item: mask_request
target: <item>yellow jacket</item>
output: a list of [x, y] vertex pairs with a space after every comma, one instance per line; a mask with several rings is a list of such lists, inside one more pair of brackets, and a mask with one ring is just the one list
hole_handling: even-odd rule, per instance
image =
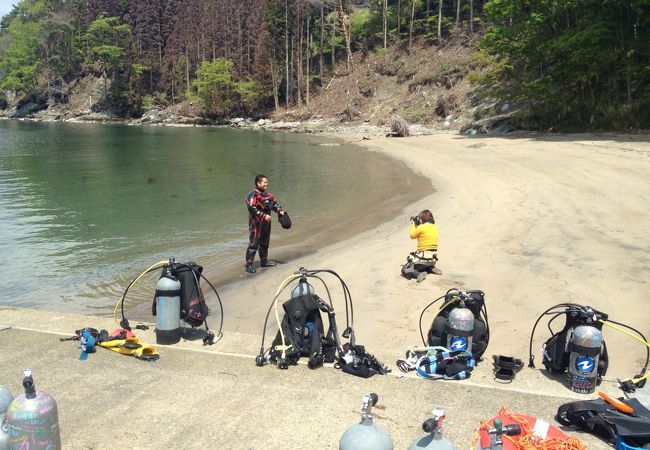
[[410, 236], [411, 239], [418, 239], [417, 251], [437, 250], [439, 237], [438, 228], [436, 224], [426, 223], [420, 225], [416, 227], [415, 224], [411, 223]]

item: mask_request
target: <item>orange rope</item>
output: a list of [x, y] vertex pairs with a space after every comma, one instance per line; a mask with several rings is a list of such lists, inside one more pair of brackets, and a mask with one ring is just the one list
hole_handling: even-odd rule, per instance
[[[507, 419], [520, 425], [521, 429], [521, 434], [517, 436], [503, 436], [503, 438], [508, 439], [514, 446], [517, 450], [587, 450], [587, 448], [579, 439], [572, 437], [565, 438], [561, 437], [554, 437], [543, 439], [537, 435], [533, 434], [532, 430], [525, 416], [516, 414], [505, 407], [500, 408], [498, 415]], [[493, 427], [487, 421], [481, 421], [479, 432], [479, 436], [474, 439], [473, 448], [476, 448], [476, 444], [480, 436], [480, 430], [487, 430]]]

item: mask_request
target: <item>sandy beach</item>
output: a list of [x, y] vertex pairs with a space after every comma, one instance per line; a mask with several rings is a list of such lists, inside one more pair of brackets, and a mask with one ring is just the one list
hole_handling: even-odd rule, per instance
[[[650, 336], [650, 311], [646, 301], [650, 263], [650, 211], [647, 206], [650, 195], [650, 141], [647, 136], [545, 135], [526, 134], [491, 138], [465, 137], [450, 133], [399, 139], [374, 136], [364, 140], [349, 137], [373, 152], [380, 152], [407, 164], [414, 172], [428, 177], [436, 191], [414, 204], [404, 205], [403, 214], [359, 235], [249, 277], [219, 289], [225, 305], [224, 346], [247, 353], [257, 352], [264, 316], [278, 285], [298, 267], [331, 269], [340, 274], [349, 287], [354, 304], [354, 326], [360, 343], [394, 369], [395, 359], [411, 346], [420, 345], [418, 320], [422, 308], [450, 288], [484, 290], [491, 327], [491, 342], [485, 355], [502, 354], [527, 360], [530, 331], [536, 318], [546, 309], [563, 301], [588, 305], [609, 314], [611, 319], [634, 327]], [[443, 275], [429, 277], [421, 284], [400, 277], [400, 266], [416, 243], [409, 238], [409, 217], [424, 209], [432, 209], [440, 229], [439, 267]], [[604, 332], [610, 355], [608, 378], [628, 377], [639, 372], [645, 360], [644, 346], [622, 334], [608, 328]], [[329, 280], [340, 329], [345, 322], [343, 298], [333, 279]], [[228, 330], [252, 335], [251, 348], [228, 347]], [[541, 368], [541, 345], [550, 335], [543, 320], [536, 332], [533, 351]], [[424, 317], [425, 334], [436, 311], [431, 309]], [[273, 336], [277, 327], [268, 327]]]

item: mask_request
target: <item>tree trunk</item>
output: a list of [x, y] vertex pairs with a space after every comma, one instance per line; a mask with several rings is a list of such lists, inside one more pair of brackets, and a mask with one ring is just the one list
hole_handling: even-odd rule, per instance
[[319, 72], [320, 84], [322, 87], [324, 78], [323, 71], [324, 57], [323, 53], [324, 43], [324, 2], [322, 2], [320, 10], [320, 44], [319, 67]]
[[443, 0], [439, 0], [438, 11], [438, 24], [437, 33], [438, 41], [441, 41], [441, 30], [442, 16], [442, 12]]
[[171, 88], [172, 102], [175, 102], [175, 64], [176, 63], [172, 62], [171, 81]]
[[388, 0], [383, 0], [382, 10], [383, 16], [383, 48], [386, 49], [387, 47], [387, 8]]
[[332, 28], [331, 45], [332, 47], [331, 52], [332, 68], [334, 68], [336, 64], [336, 53], [335, 49], [336, 39], [336, 25], [334, 21], [332, 24]]
[[312, 42], [312, 36], [310, 32], [310, 21], [308, 15], [307, 20], [307, 38], [306, 61], [306, 68], [305, 72], [306, 74], [305, 78], [306, 90], [306, 105], [309, 106], [310, 88], [310, 53]]
[[461, 4], [461, 0], [456, 0], [457, 2], [456, 21], [455, 25], [458, 27], [460, 23], [460, 14]]
[[274, 64], [275, 57], [275, 53], [273, 50], [270, 60], [271, 71], [272, 83], [273, 96], [274, 100], [275, 112], [279, 111], [280, 106], [279, 101], [279, 82], [277, 70]]
[[346, 63], [348, 69], [352, 68], [354, 71], [354, 63], [352, 59], [352, 55], [351, 48], [349, 32], [346, 24], [347, 18], [347, 14], [344, 13], [343, 4], [342, 0], [338, 0], [339, 12], [339, 19], [344, 36], [345, 41], [346, 45], [347, 59]]
[[302, 103], [303, 77], [302, 62], [303, 50], [303, 28], [302, 5], [298, 3], [298, 40], [297, 44], [296, 53], [297, 89], [297, 105], [302, 107]]
[[285, 3], [285, 69], [286, 73], [285, 88], [285, 107], [288, 108], [289, 106], [289, 52], [289, 37], [288, 14], [289, 4], [288, 0], [286, 0]]
[[400, 41], [401, 21], [401, 0], [398, 0], [397, 5], [397, 28], [396, 37], [398, 42]]
[[186, 76], [186, 88], [188, 92], [190, 90], [190, 86], [189, 67], [189, 62], [188, 49], [186, 45], [185, 50], [185, 56], [186, 62], [185, 66]]
[[409, 42], [408, 46], [409, 52], [411, 51], [412, 41], [413, 31], [413, 27], [415, 8], [415, 0], [411, 0], [412, 6], [410, 21], [409, 32]]
[[469, 5], [469, 30], [471, 34], [473, 31], [473, 1], [475, 0], [470, 0]]

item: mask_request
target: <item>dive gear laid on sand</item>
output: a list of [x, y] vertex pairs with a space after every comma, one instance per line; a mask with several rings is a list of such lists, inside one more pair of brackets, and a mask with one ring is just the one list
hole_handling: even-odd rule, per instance
[[181, 326], [180, 322], [181, 306], [181, 281], [172, 274], [170, 266], [164, 266], [166, 267], [156, 285], [155, 299], [153, 305], [153, 312], [156, 317], [156, 343], [166, 345], [175, 344], [179, 342], [181, 338]]
[[411, 371], [415, 371], [420, 377], [428, 379], [460, 380], [468, 378], [476, 364], [475, 360], [470, 352], [464, 350], [456, 351], [451, 351], [444, 347], [435, 346], [433, 347], [426, 347], [409, 349], [406, 353], [405, 358], [401, 358], [397, 360], [396, 364], [401, 371], [405, 373]]
[[[561, 303], [550, 308], [543, 312], [536, 321], [531, 332], [529, 347], [529, 367], [535, 368], [532, 348], [535, 329], [543, 316], [553, 316], [549, 319], [548, 327], [552, 335], [542, 346], [543, 356], [542, 363], [549, 372], [566, 373], [568, 385], [573, 391], [581, 393], [592, 393], [607, 371], [609, 361], [607, 347], [602, 336], [603, 324], [627, 335], [640, 342], [646, 346], [646, 361], [641, 371], [636, 377], [620, 381], [620, 387], [626, 392], [631, 392], [638, 388], [643, 387], [650, 373], [647, 369], [650, 358], [650, 345], [642, 333], [631, 327], [609, 319], [608, 315], [593, 308], [572, 303]], [[554, 332], [551, 328], [551, 323], [563, 314], [565, 318], [564, 326], [560, 331]], [[637, 335], [631, 333], [623, 328], [627, 328]]]
[[139, 338], [133, 336], [131, 337], [127, 337], [123, 339], [114, 339], [100, 342], [99, 345], [104, 348], [126, 355], [131, 355], [138, 359], [149, 361], [154, 361], [160, 358], [155, 346], [142, 343]]
[[[205, 325], [204, 344], [211, 345], [221, 339], [223, 326], [223, 307], [221, 299], [217, 291], [207, 278], [202, 274], [204, 268], [194, 262], [183, 263], [176, 261], [174, 257], [170, 257], [169, 260], [159, 261], [144, 271], [129, 284], [114, 309], [114, 320], [122, 329], [131, 330], [129, 323], [125, 316], [124, 305], [126, 296], [130, 289], [145, 275], [155, 270], [162, 268], [162, 272], [157, 284], [157, 289], [152, 302], [152, 314], [157, 317], [156, 339], [158, 344], [176, 343], [180, 338], [180, 322], [177, 318], [176, 310], [178, 310], [178, 317], [193, 328]], [[208, 328], [207, 317], [210, 313], [200, 286], [201, 278], [205, 281], [215, 293], [220, 309], [220, 326], [215, 338], [215, 334]], [[121, 311], [121, 321], [117, 322], [117, 313], [119, 307]], [[159, 303], [163, 308], [162, 317], [158, 316]]]
[[493, 355], [493, 368], [495, 379], [511, 382], [513, 381], [516, 375], [523, 367], [523, 361], [509, 356], [499, 355]]
[[604, 395], [597, 399], [567, 403], [559, 407], [555, 420], [565, 426], [574, 426], [593, 434], [607, 441], [611, 444], [616, 444], [618, 449], [624, 448], [628, 449], [645, 446], [650, 443], [650, 411], [636, 399], [621, 398], [617, 399], [611, 399]]
[[[256, 365], [261, 366], [272, 362], [282, 369], [287, 369], [289, 365], [295, 365], [301, 357], [308, 357], [308, 367], [314, 369], [325, 363], [337, 362], [336, 367], [347, 373], [368, 378], [377, 373], [384, 374], [390, 372], [361, 346], [356, 344], [353, 328], [353, 309], [351, 296], [348, 287], [338, 274], [331, 270], [309, 270], [301, 267], [294, 275], [287, 278], [280, 285], [265, 317], [260, 352], [256, 359]], [[344, 346], [339, 337], [329, 288], [320, 276], [325, 273], [333, 275], [340, 281], [346, 308], [346, 328], [342, 334], [343, 338], [350, 339]], [[266, 349], [264, 343], [269, 316], [274, 308], [278, 331], [270, 348]], [[291, 290], [291, 298], [283, 303], [284, 316], [281, 321], [278, 310], [278, 299], [285, 289], [296, 281]], [[328, 296], [328, 302], [315, 294], [314, 288], [307, 279], [318, 280], [323, 284]], [[328, 326], [326, 332], [321, 313], [326, 313], [328, 320]]]
[[497, 415], [488, 421], [481, 421], [478, 435], [475, 439], [477, 450], [494, 449], [514, 450], [527, 449], [551, 450], [556, 449], [587, 450], [586, 446], [578, 439], [568, 435], [555, 426], [539, 418], [523, 414], [517, 414], [502, 406]]
[[[480, 290], [462, 291], [455, 289], [450, 289], [442, 296], [436, 299], [424, 308], [419, 319], [419, 327], [423, 345], [434, 347], [447, 347], [450, 351], [461, 350], [468, 350], [478, 363], [486, 350], [489, 343], [489, 326], [484, 292]], [[422, 319], [425, 312], [433, 305], [443, 299], [444, 301], [432, 323], [425, 342], [422, 327]]]
[[363, 396], [362, 404], [361, 421], [348, 427], [339, 440], [339, 450], [394, 450], [393, 442], [389, 433], [382, 427], [373, 422], [372, 407], [376, 405], [379, 397], [374, 392]]
[[439, 408], [435, 408], [432, 412], [432, 417], [422, 423], [422, 430], [427, 434], [413, 442], [409, 447], [408, 450], [417, 450], [421, 449], [428, 450], [457, 450], [457, 448], [450, 440], [443, 436], [443, 421], [445, 418], [445, 411]]

